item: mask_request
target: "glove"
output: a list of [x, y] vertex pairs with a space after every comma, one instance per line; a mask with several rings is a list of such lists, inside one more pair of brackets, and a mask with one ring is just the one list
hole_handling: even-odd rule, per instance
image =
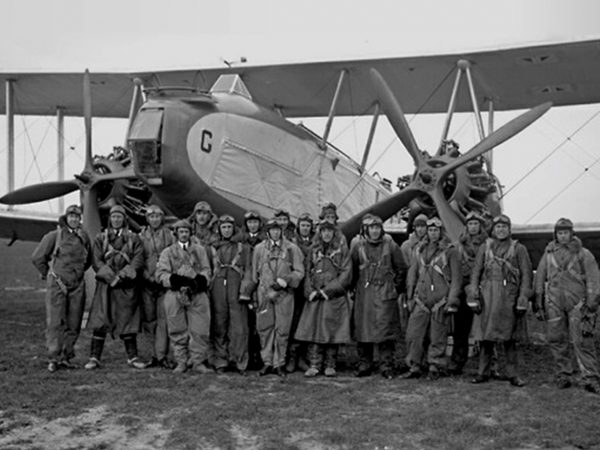
[[169, 278], [170, 285], [172, 290], [176, 290], [176, 291], [187, 285], [186, 277], [181, 276], [176, 274], [172, 274]]
[[515, 314], [517, 318], [523, 317], [526, 314], [527, 310], [527, 309], [520, 308], [516, 308], [515, 310]]
[[453, 305], [446, 305], [445, 309], [445, 313], [448, 314], [453, 314], [457, 312], [458, 312], [458, 307], [457, 307]]
[[129, 265], [127, 265], [121, 269], [118, 274], [118, 276], [122, 279], [129, 279], [131, 280], [135, 279], [137, 274], [135, 270]]
[[194, 278], [194, 282], [193, 289], [194, 287], [197, 292], [204, 292], [206, 291], [208, 286], [208, 282], [206, 278], [202, 275], [198, 275]]
[[470, 298], [467, 299], [467, 304], [469, 307], [473, 312], [473, 313], [478, 315], [482, 312], [481, 303], [477, 300]]

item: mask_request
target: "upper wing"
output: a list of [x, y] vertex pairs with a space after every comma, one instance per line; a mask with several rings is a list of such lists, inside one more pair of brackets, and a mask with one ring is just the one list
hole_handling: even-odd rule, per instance
[[[309, 117], [328, 116], [341, 69], [348, 70], [336, 110], [337, 115], [361, 115], [366, 113], [373, 104], [375, 92], [368, 71], [374, 67], [387, 81], [406, 113], [433, 113], [446, 112], [454, 78], [453, 74], [458, 58], [471, 61], [474, 80], [482, 107], [485, 98], [493, 99], [495, 110], [524, 109], [550, 100], [555, 105], [568, 105], [600, 102], [600, 40], [588, 41], [446, 55], [258, 66], [243, 66], [228, 68], [130, 73], [92, 73], [93, 113], [95, 117], [128, 117], [133, 78], [140, 78], [146, 86], [185, 86], [208, 90], [220, 75], [226, 73], [239, 73], [255, 101], [263, 105], [280, 109], [288, 117]], [[54, 115], [57, 106], [63, 107], [66, 115], [82, 116], [81, 74], [67, 73], [0, 73], [0, 82], [10, 79], [14, 80], [15, 94], [15, 113], [26, 115]], [[472, 111], [469, 97], [464, 92], [457, 100], [456, 111]], [[0, 91], [0, 113], [5, 113], [5, 89]]]
[[47, 216], [28, 212], [6, 211], [0, 212], [0, 238], [5, 238], [10, 240], [10, 244], [16, 240], [29, 241], [39, 241], [48, 232], [56, 228], [58, 220], [57, 216]]
[[[532, 225], [515, 225], [512, 226], [512, 236], [525, 245], [529, 252], [534, 269], [536, 269], [546, 246], [554, 237], [554, 225], [550, 224]], [[584, 247], [590, 250], [597, 260], [600, 255], [600, 223], [583, 223], [581, 224], [575, 224], [575, 235], [581, 239]]]

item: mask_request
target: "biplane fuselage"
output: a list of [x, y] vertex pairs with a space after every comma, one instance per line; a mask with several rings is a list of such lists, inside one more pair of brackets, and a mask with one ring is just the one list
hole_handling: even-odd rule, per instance
[[240, 220], [247, 209], [254, 209], [267, 218], [275, 209], [284, 208], [296, 216], [306, 211], [316, 216], [322, 204], [332, 201], [339, 205], [341, 217], [350, 217], [365, 206], [377, 202], [390, 192], [372, 177], [362, 173], [358, 164], [340, 151], [330, 146], [322, 149], [318, 138], [303, 127], [291, 123], [278, 114], [255, 103], [250, 98], [234, 93], [212, 93], [189, 96], [156, 96], [148, 100], [141, 108], [131, 129], [128, 139], [136, 175], [146, 183], [156, 197], [177, 216], [184, 216], [192, 211], [195, 203], [201, 199], [209, 202], [218, 214], [226, 212]]

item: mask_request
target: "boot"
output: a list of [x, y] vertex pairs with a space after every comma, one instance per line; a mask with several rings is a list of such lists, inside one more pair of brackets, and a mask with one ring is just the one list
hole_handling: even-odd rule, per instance
[[337, 376], [335, 368], [338, 350], [338, 345], [328, 345], [325, 350], [325, 369], [324, 373], [326, 377], [333, 377]]
[[288, 351], [288, 361], [284, 369], [289, 373], [293, 373], [296, 371], [298, 362], [298, 350], [299, 344], [294, 342], [290, 344]]
[[305, 371], [304, 375], [308, 377], [315, 376], [320, 372], [323, 360], [322, 346], [318, 344], [311, 343], [308, 347], [308, 356], [310, 367]]
[[129, 334], [121, 336], [124, 344], [127, 357], [127, 364], [131, 367], [137, 369], [145, 369], [146, 365], [137, 355], [137, 343], [135, 334]]
[[105, 340], [105, 336], [106, 335], [94, 332], [92, 336], [90, 355], [89, 361], [85, 364], [84, 368], [87, 370], [92, 370], [96, 369], [100, 367], [100, 361], [103, 350]]

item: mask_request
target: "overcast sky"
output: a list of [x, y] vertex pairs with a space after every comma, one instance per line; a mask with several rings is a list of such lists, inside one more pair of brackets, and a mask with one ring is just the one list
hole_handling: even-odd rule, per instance
[[[3, 0], [0, 27], [0, 71], [25, 71], [110, 71], [149, 70], [223, 66], [222, 59], [235, 60], [244, 55], [250, 64], [260, 64], [432, 54], [600, 38], [600, 2], [590, 0], [564, 1], [385, 1], [242, 1], [172, 1]], [[498, 149], [495, 158], [495, 171], [508, 190], [591, 117], [588, 124], [506, 196], [505, 209], [516, 223], [554, 222], [559, 216], [569, 216], [578, 221], [600, 221], [600, 213], [596, 205], [600, 205], [600, 104], [572, 108], [555, 108], [529, 129]], [[17, 186], [56, 178], [54, 118], [17, 119]], [[384, 120], [374, 145], [371, 167], [394, 181], [397, 176], [412, 172], [410, 160]], [[367, 133], [366, 120], [335, 120], [331, 136], [335, 144], [360, 161]], [[104, 153], [123, 142], [125, 123], [117, 120], [94, 120], [94, 144], [96, 153]], [[421, 148], [432, 150], [439, 140], [444, 116], [408, 117]], [[82, 119], [67, 121], [67, 142], [74, 150], [67, 152], [67, 174], [79, 172], [82, 164], [83, 134]], [[450, 134], [467, 150], [477, 139], [472, 116], [464, 115], [454, 120]], [[0, 123], [0, 180], [5, 180], [6, 138], [3, 119]], [[497, 128], [515, 114], [496, 114]], [[322, 133], [322, 121], [308, 121], [315, 131]], [[549, 200], [561, 193], [550, 205], [536, 214]], [[49, 201], [34, 207], [48, 210]], [[1, 181], [0, 193], [6, 192], [6, 181]], [[39, 168], [31, 162], [36, 151]]]

